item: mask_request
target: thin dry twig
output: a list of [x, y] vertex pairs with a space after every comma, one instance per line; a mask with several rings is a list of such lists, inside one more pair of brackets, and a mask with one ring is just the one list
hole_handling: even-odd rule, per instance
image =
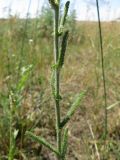
[[93, 130], [92, 131], [92, 126], [88, 120], [87, 123], [88, 124], [91, 135], [94, 141], [95, 150], [96, 150], [97, 159], [100, 160], [101, 160], [100, 155], [99, 153], [97, 144], [95, 140], [95, 136]]

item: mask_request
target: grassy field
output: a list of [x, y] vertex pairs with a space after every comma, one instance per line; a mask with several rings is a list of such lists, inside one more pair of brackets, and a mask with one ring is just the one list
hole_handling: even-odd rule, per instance
[[[54, 119], [54, 101], [51, 95], [50, 77], [51, 75], [51, 67], [53, 63], [53, 48], [52, 39], [53, 33], [50, 33], [48, 29], [42, 28], [39, 27], [39, 20], [27, 20], [27, 28], [25, 20], [20, 20], [14, 17], [7, 20], [0, 20], [0, 156], [1, 160], [7, 159], [8, 154], [10, 154], [10, 146], [12, 142], [14, 150], [14, 158], [20, 160], [51, 160], [55, 159], [53, 154], [49, 153], [44, 147], [30, 140], [25, 134], [26, 130], [32, 130], [37, 135], [41, 135], [47, 139], [53, 144], [56, 137], [55, 132]], [[108, 109], [108, 137], [105, 143], [102, 139], [104, 128], [104, 103], [103, 84], [101, 66], [101, 59], [99, 41], [98, 26], [98, 22], [76, 22], [75, 30], [70, 32], [69, 43], [66, 55], [64, 67], [61, 76], [60, 92], [61, 92], [63, 96], [61, 102], [63, 116], [69, 107], [76, 94], [86, 90], [86, 94], [79, 109], [69, 124], [69, 147], [67, 159], [74, 160], [120, 160], [120, 80], [120, 22], [102, 22], [103, 43], [105, 68]], [[106, 148], [103, 147], [106, 142]]]

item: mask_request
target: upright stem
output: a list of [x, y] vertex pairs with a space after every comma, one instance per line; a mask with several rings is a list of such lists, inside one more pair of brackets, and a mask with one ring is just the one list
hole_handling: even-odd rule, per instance
[[101, 26], [101, 22], [99, 10], [99, 4], [98, 0], [96, 0], [97, 9], [98, 19], [99, 34], [100, 40], [100, 47], [101, 55], [102, 69], [103, 82], [104, 94], [104, 100], [105, 114], [105, 124], [104, 139], [106, 140], [108, 132], [108, 121], [107, 116], [108, 118], [107, 114], [108, 116], [107, 107], [107, 98], [106, 83], [105, 73], [104, 64], [104, 57], [103, 46], [102, 31]]
[[[61, 153], [61, 136], [60, 121], [60, 109], [59, 100], [60, 102], [59, 97], [59, 79], [60, 73], [59, 75], [59, 71], [56, 67], [55, 72], [55, 85], [56, 97], [55, 101], [56, 115], [56, 127], [57, 141], [57, 145], [59, 153]], [[54, 19], [54, 56], [55, 64], [57, 64], [59, 55], [59, 37], [58, 33], [59, 17], [59, 6], [58, 9], [55, 10]], [[57, 158], [60, 159], [60, 157]]]

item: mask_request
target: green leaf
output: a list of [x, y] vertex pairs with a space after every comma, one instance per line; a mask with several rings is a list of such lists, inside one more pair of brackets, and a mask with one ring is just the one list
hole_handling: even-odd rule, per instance
[[62, 67], [64, 63], [65, 54], [66, 50], [68, 37], [69, 33], [69, 31], [66, 31], [63, 36], [63, 39], [61, 45], [60, 55], [58, 61], [58, 68], [62, 68]]
[[60, 153], [56, 150], [58, 149], [56, 149], [49, 143], [43, 138], [35, 135], [31, 132], [29, 131], [27, 131], [26, 134], [27, 135], [33, 140], [43, 145], [48, 148], [57, 155], [60, 156]]
[[78, 107], [79, 107], [82, 100], [85, 95], [85, 92], [81, 92], [83, 93], [78, 94], [75, 99], [68, 112], [67, 113], [67, 114], [63, 120], [60, 125], [60, 126], [62, 129], [65, 125], [70, 119]]
[[63, 30], [66, 20], [69, 8], [70, 2], [71, 1], [67, 1], [64, 8], [64, 13], [61, 19], [59, 31], [60, 36], [62, 34]]

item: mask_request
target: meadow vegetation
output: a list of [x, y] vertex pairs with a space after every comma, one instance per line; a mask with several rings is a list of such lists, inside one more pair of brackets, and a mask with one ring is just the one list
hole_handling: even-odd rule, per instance
[[[54, 155], [42, 145], [30, 139], [25, 135], [26, 131], [32, 131], [35, 135], [44, 137], [45, 138], [54, 145], [56, 137], [55, 125], [54, 100], [51, 93], [50, 79], [52, 71], [50, 67], [54, 64], [53, 59], [53, 34], [52, 25], [53, 25], [51, 9], [46, 10], [46, 8], [39, 17], [35, 19], [28, 18], [27, 21], [16, 16], [12, 16], [8, 19], [1, 19], [0, 22], [0, 159], [3, 160], [7, 159], [11, 160], [15, 159], [24, 160], [35, 160], [39, 159], [44, 160], [51, 160], [55, 159]], [[60, 90], [62, 97], [61, 103], [62, 109], [61, 111], [63, 116], [64, 116], [71, 105], [76, 94], [86, 90], [85, 96], [80, 106], [68, 125], [69, 129], [68, 134], [69, 138], [67, 155], [67, 159], [74, 160], [120, 160], [120, 86], [120, 33], [120, 23], [115, 21], [109, 22], [102, 22], [102, 30], [105, 70], [108, 107], [108, 136], [106, 141], [103, 140], [104, 124], [104, 104], [103, 87], [101, 65], [101, 59], [99, 41], [98, 22], [81, 22], [75, 20], [74, 12], [68, 16], [68, 21], [66, 26], [70, 31], [64, 66], [62, 69], [61, 76]]]

